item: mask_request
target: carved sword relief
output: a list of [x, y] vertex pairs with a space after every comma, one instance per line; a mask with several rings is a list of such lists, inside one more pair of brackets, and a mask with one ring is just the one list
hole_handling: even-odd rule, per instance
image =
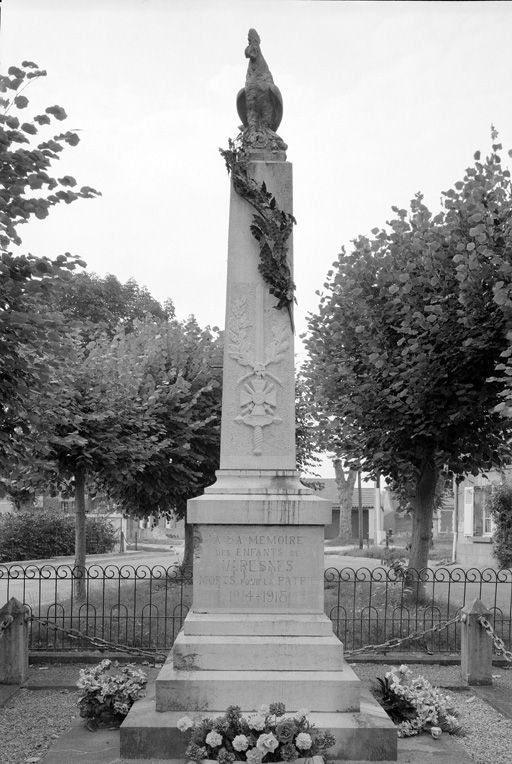
[[247, 301], [245, 297], [236, 298], [232, 303], [229, 336], [228, 355], [249, 370], [238, 379], [237, 384], [241, 385], [240, 394], [240, 413], [234, 420], [253, 428], [253, 453], [257, 455], [262, 454], [263, 440], [263, 428], [273, 423], [278, 423], [282, 421], [277, 412], [277, 385], [282, 386], [282, 380], [268, 370], [268, 366], [279, 363], [289, 346], [288, 325], [272, 326], [272, 339], [265, 349], [263, 335], [262, 296], [257, 289], [256, 300], [256, 322], [254, 342], [255, 348], [252, 344], [249, 331], [253, 326], [249, 321], [247, 313]]

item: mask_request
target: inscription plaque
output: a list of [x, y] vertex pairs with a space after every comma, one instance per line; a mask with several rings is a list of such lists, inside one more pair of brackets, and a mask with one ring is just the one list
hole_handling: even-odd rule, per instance
[[194, 572], [194, 611], [199, 612], [301, 612], [314, 613], [323, 612], [323, 526], [268, 526], [198, 525], [196, 529]]

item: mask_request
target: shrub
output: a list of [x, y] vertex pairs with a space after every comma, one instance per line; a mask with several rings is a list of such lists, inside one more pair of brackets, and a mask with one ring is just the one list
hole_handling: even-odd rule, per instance
[[490, 508], [496, 526], [493, 538], [493, 552], [502, 568], [507, 568], [512, 567], [512, 485], [505, 483], [494, 488], [490, 498]]
[[[60, 515], [51, 511], [34, 510], [7, 514], [0, 517], [0, 562], [20, 561], [35, 559], [44, 559], [56, 556], [70, 555], [74, 554], [75, 542], [75, 522], [73, 516]], [[116, 541], [115, 530], [110, 522], [100, 517], [88, 517], [86, 521], [86, 549], [88, 554], [104, 553], [112, 550]]]

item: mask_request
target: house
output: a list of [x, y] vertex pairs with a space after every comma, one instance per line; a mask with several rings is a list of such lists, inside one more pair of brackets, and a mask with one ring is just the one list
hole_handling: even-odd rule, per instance
[[457, 529], [456, 558], [458, 562], [465, 566], [486, 567], [498, 567], [498, 562], [493, 555], [492, 538], [495, 527], [490, 510], [490, 498], [494, 487], [502, 483], [504, 479], [512, 477], [512, 469], [505, 472], [490, 471], [485, 475], [469, 476], [458, 486], [457, 497], [457, 510], [456, 514], [458, 518]]
[[[379, 543], [383, 541], [386, 531], [394, 528], [394, 512], [391, 501], [390, 492], [386, 489], [371, 487], [366, 485], [361, 488], [363, 529], [363, 538], [373, 543]], [[337, 487], [335, 479], [322, 479], [321, 481], [324, 487], [316, 492], [318, 496], [331, 502], [333, 512], [331, 524], [325, 527], [325, 538], [330, 539], [336, 537], [339, 526], [339, 515], [340, 511]], [[352, 540], [357, 541], [359, 537], [359, 493], [356, 485], [353, 492], [351, 518]]]

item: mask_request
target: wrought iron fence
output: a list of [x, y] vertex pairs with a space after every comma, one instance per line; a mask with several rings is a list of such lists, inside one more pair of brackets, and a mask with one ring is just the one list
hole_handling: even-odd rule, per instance
[[[12, 566], [0, 565], [0, 601], [7, 601], [12, 595], [27, 605], [33, 618], [29, 644], [30, 650], [48, 650], [91, 649], [91, 643], [66, 634], [62, 629], [73, 630], [111, 642], [154, 650], [166, 650], [171, 647], [187, 614], [192, 597], [191, 577], [176, 566], [88, 565], [85, 574], [70, 565], [30, 565], [26, 567], [17, 564]], [[85, 585], [85, 597], [77, 598], [74, 585], [82, 576]], [[55, 624], [59, 630], [40, 624], [39, 620]]]
[[[490, 619], [497, 633], [509, 647], [512, 643], [512, 570], [446, 568], [427, 568], [409, 575], [404, 571], [381, 567], [371, 568], [363, 567], [356, 569], [346, 567], [341, 569], [329, 568], [324, 573], [326, 611], [333, 624], [334, 631], [344, 644], [346, 650], [356, 649], [367, 644], [380, 644], [390, 639], [399, 638], [431, 628], [454, 618], [464, 606], [479, 598], [490, 609]], [[401, 651], [460, 652], [460, 623], [455, 623], [445, 629], [425, 637], [411, 640], [399, 647]]]
[[[28, 606], [33, 617], [30, 639], [30, 650], [50, 650], [91, 649], [91, 643], [69, 636], [66, 631], [73, 630], [121, 645], [128, 645], [154, 651], [169, 650], [183, 623], [192, 601], [192, 580], [179, 566], [88, 565], [84, 576], [85, 597], [77, 599], [73, 586], [79, 572], [70, 565], [4, 565], [0, 566], [0, 605], [13, 596]], [[326, 612], [333, 624], [333, 629], [349, 651], [368, 644], [377, 644], [430, 628], [453, 618], [463, 606], [478, 597], [488, 606], [493, 627], [508, 648], [512, 648], [512, 570], [445, 568], [424, 569], [410, 582], [402, 572], [382, 567], [328, 568], [324, 575]], [[400, 650], [438, 652], [458, 652], [460, 648], [460, 624], [453, 624], [448, 628], [422, 639], [409, 640]], [[61, 628], [52, 630], [50, 623]]]

